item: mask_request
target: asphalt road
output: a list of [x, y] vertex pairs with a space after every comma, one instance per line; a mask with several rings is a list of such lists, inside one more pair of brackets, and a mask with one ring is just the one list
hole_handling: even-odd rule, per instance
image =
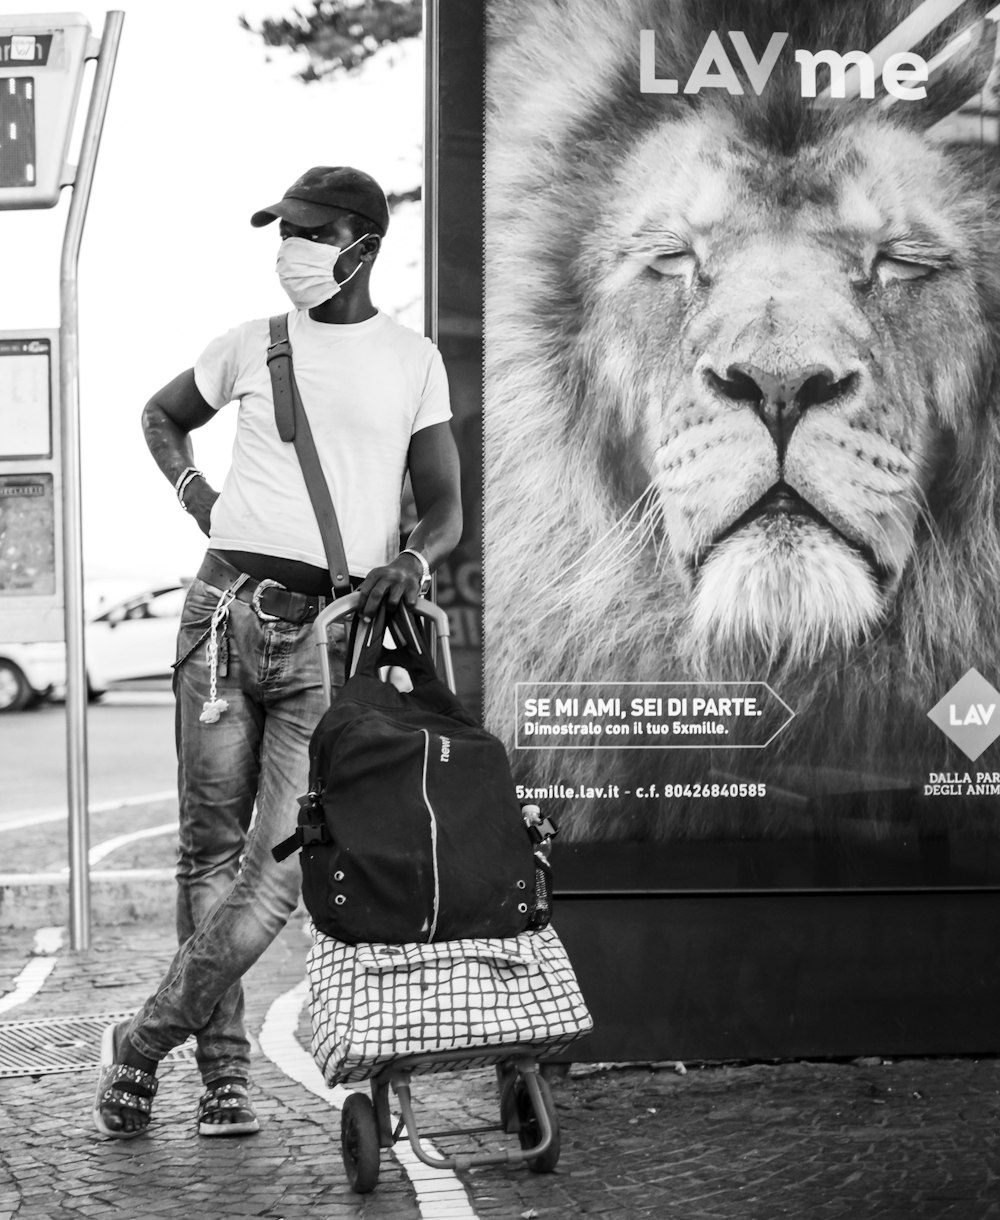
[[[101, 703], [89, 705], [87, 724], [88, 752], [88, 793], [90, 808], [140, 797], [173, 793], [177, 782], [173, 737], [173, 699], [168, 691], [131, 691], [107, 693]], [[63, 705], [47, 703], [25, 712], [0, 715], [0, 826], [30, 813], [64, 812], [67, 806], [66, 773], [66, 717]]]

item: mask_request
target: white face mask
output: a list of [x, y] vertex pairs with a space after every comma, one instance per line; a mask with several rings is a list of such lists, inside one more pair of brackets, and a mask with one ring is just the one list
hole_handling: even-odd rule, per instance
[[359, 238], [343, 248], [297, 237], [289, 237], [282, 240], [278, 254], [276, 268], [282, 287], [296, 308], [302, 310], [316, 307], [334, 296], [361, 268], [362, 262], [342, 281], [337, 281], [333, 270], [342, 253], [358, 244], [364, 237]]

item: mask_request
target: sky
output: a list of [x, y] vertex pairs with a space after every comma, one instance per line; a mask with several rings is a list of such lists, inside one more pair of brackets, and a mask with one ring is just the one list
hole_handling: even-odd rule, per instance
[[[249, 214], [276, 201], [305, 169], [317, 164], [353, 164], [373, 174], [387, 191], [411, 189], [420, 182], [422, 115], [422, 50], [416, 42], [382, 51], [355, 76], [307, 85], [296, 79], [297, 58], [241, 29], [237, 17], [289, 16], [293, 0], [128, 0], [79, 262], [80, 390], [85, 575], [90, 579], [167, 580], [194, 574], [207, 543], [148, 454], [140, 427], [141, 409], [155, 391], [193, 363], [209, 340], [250, 317], [266, 316], [290, 307], [274, 272], [278, 225], [251, 229]], [[59, 327], [59, 266], [70, 193], [66, 188], [56, 208], [0, 212], [0, 330]], [[420, 206], [415, 203], [396, 212], [373, 276], [373, 297], [381, 308], [420, 330]], [[193, 436], [196, 461], [218, 488], [227, 468], [237, 410], [233, 404]], [[26, 14], [55, 12], [53, 4], [16, 0], [8, 11]], [[81, 9], [99, 37], [106, 10]], [[85, 83], [77, 128], [81, 126], [87, 100]]]

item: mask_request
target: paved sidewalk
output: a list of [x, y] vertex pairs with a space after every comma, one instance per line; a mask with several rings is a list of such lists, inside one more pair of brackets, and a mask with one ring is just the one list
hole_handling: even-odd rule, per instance
[[[521, 1166], [483, 1167], [458, 1175], [469, 1197], [465, 1214], [488, 1220], [568, 1220], [579, 1215], [688, 1220], [834, 1220], [984, 1220], [1000, 1216], [1000, 1065], [996, 1060], [943, 1060], [696, 1067], [576, 1065], [566, 1079], [552, 1081], [561, 1128], [562, 1152], [556, 1174], [538, 1176]], [[195, 1135], [194, 1110], [200, 1084], [192, 1062], [164, 1063], [151, 1133], [133, 1142], [106, 1142], [90, 1126], [93, 1070], [0, 1079], [0, 1220], [65, 1220], [89, 1217], [309, 1220], [346, 1217], [405, 1220], [460, 1214], [454, 1202], [418, 1206], [413, 1187], [397, 1160], [384, 1152], [377, 1192], [361, 1199], [345, 1183], [339, 1152], [339, 1115], [327, 1102], [284, 1074], [255, 1048], [255, 1078], [263, 1131], [246, 1139], [206, 1140]], [[0, 1047], [4, 1024], [42, 1018], [75, 1018], [135, 1008], [172, 954], [170, 919], [163, 917], [123, 926], [97, 926], [90, 953], [58, 952], [54, 968], [37, 996], [0, 1014]], [[496, 1093], [491, 1071], [414, 1079], [414, 1097], [422, 1129], [496, 1121]], [[302, 979], [306, 941], [298, 919], [265, 955], [248, 979], [249, 1021], [256, 1036], [272, 1003]], [[0, 994], [31, 959], [33, 932], [5, 931], [0, 952]], [[502, 1147], [512, 1136], [476, 1136], [482, 1147]], [[297, 1024], [298, 1041], [308, 1044], [306, 1011]]]

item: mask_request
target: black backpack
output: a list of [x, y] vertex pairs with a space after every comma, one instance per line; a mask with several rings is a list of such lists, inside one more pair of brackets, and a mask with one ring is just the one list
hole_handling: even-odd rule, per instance
[[[547, 893], [536, 894], [538, 829], [529, 830], [520, 809], [503, 744], [478, 724], [437, 675], [425, 638], [412, 613], [403, 604], [388, 620], [384, 606], [365, 629], [355, 670], [320, 721], [310, 742], [310, 792], [301, 799], [297, 834], [273, 850], [279, 860], [301, 846], [304, 902], [318, 930], [343, 942], [412, 943], [479, 937], [509, 937], [547, 921]], [[380, 666], [405, 667], [414, 685], [405, 694], [378, 677]], [[396, 648], [382, 646], [387, 626]]]

